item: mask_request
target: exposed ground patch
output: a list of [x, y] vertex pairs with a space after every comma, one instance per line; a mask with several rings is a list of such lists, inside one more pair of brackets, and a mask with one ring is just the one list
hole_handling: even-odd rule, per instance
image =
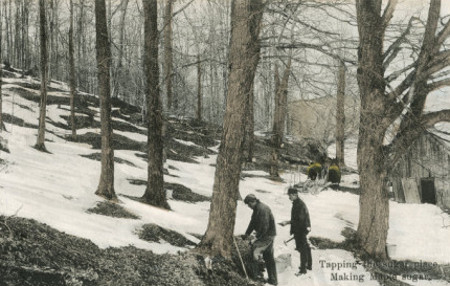
[[150, 285], [166, 286], [203, 285], [207, 286], [220, 285], [234, 286], [251, 285], [238, 273], [232, 263], [225, 261], [214, 263], [212, 272], [206, 269], [203, 260], [198, 256], [188, 253], [173, 255], [157, 255], [150, 251], [130, 247], [100, 249], [90, 241], [60, 232], [44, 224], [28, 219], [0, 216], [0, 268], [1, 285], [26, 285], [43, 286], [76, 285], [99, 286], [107, 285], [116, 286], [129, 285], [133, 286]]
[[142, 229], [138, 230], [137, 233], [140, 239], [147, 241], [156, 242], [160, 242], [163, 240], [175, 246], [182, 247], [191, 246], [195, 246], [196, 244], [177, 232], [159, 226], [155, 224], [146, 224], [142, 226]]
[[[130, 166], [138, 168], [137, 167], [134, 163], [133, 163], [127, 160], [125, 160], [115, 156], [114, 158], [114, 162], [116, 163], [129, 165]], [[85, 155], [81, 155], [79, 156], [84, 157], [92, 160], [101, 161], [101, 153], [91, 153], [93, 154]]]
[[[180, 184], [164, 182], [164, 187], [166, 191], [168, 190], [172, 190], [172, 197], [174, 200], [178, 200], [192, 203], [206, 201], [210, 201], [210, 198], [196, 193], [191, 190], [183, 185]], [[129, 179], [127, 180], [131, 183], [129, 184], [140, 185], [146, 185], [147, 182], [143, 180], [135, 179]]]
[[120, 204], [106, 201], [101, 201], [103, 202], [96, 203], [98, 204], [94, 207], [87, 210], [88, 213], [100, 214], [101, 215], [119, 218], [138, 219], [140, 217], [136, 215], [126, 209], [122, 206]]

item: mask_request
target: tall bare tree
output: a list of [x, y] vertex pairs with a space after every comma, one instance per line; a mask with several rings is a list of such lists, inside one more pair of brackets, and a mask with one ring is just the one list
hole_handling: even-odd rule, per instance
[[47, 26], [46, 15], [45, 0], [40, 0], [39, 3], [40, 27], [40, 56], [41, 78], [40, 103], [40, 112], [38, 132], [37, 142], [35, 146], [36, 149], [42, 151], [46, 151], [45, 142], [45, 122], [46, 118], [47, 98], [47, 92], [48, 70], [48, 61], [47, 38]]
[[174, 0], [165, 0], [164, 25], [164, 60], [165, 58], [164, 67], [165, 74], [164, 78], [166, 83], [167, 105], [168, 109], [172, 109], [172, 107], [177, 108], [177, 102], [174, 98], [172, 87], [172, 80], [173, 58], [173, 41], [172, 37], [173, 31], [172, 33], [173, 4]]
[[160, 95], [159, 76], [158, 53], [157, 5], [157, 0], [143, 0], [144, 14], [144, 64], [145, 86], [145, 93], [147, 101], [148, 147], [148, 173], [147, 186], [143, 198], [144, 202], [163, 208], [170, 209], [168, 205], [164, 188], [163, 167], [163, 144], [162, 129], [163, 125], [162, 106]]
[[106, 7], [105, 0], [95, 0], [95, 16], [96, 38], [97, 75], [98, 77], [98, 92], [100, 100], [101, 134], [102, 143], [101, 158], [101, 170], [100, 179], [96, 194], [110, 200], [117, 200], [114, 188], [114, 151], [112, 145], [112, 124], [111, 120], [110, 79], [111, 56], [106, 17]]
[[201, 58], [200, 54], [198, 54], [197, 59], [197, 117], [196, 117], [198, 121], [201, 121], [202, 119], [203, 104], [202, 99], [202, 82], [201, 78], [202, 74], [201, 69]]
[[[450, 33], [450, 20], [439, 27], [441, 0], [430, 0], [427, 20], [419, 52], [415, 57], [413, 62], [404, 69], [387, 76], [385, 71], [401, 49], [405, 34], [401, 35], [384, 52], [383, 47], [386, 29], [393, 15], [398, 0], [390, 0], [382, 11], [382, 0], [356, 0], [356, 6], [359, 37], [358, 72], [357, 76], [361, 99], [359, 140], [357, 154], [361, 188], [359, 221], [357, 233], [362, 247], [368, 254], [382, 259], [387, 257], [385, 248], [389, 224], [389, 207], [386, 181], [386, 177], [400, 157], [406, 152], [408, 146], [427, 128], [441, 121], [450, 121], [450, 109], [433, 112], [424, 112], [425, 102], [429, 93], [441, 87], [450, 85], [450, 80], [443, 70], [450, 65], [450, 51], [443, 45]], [[397, 120], [401, 121], [393, 138], [387, 146], [383, 144], [387, 132]], [[395, 79], [401, 82], [396, 86], [392, 86]], [[406, 72], [404, 79], [398, 77]]]
[[279, 150], [282, 145], [284, 134], [287, 111], [287, 103], [288, 85], [292, 58], [290, 55], [286, 68], [283, 73], [281, 81], [279, 77], [278, 67], [275, 65], [275, 109], [273, 121], [272, 142], [272, 153], [270, 173], [271, 177], [279, 177], [278, 168]]
[[214, 255], [220, 255], [224, 257], [231, 257], [231, 250], [235, 221], [237, 201], [239, 193], [239, 182], [240, 178], [245, 117], [246, 102], [251, 90], [258, 61], [254, 59], [259, 57], [259, 53], [255, 53], [260, 49], [256, 49], [251, 45], [259, 45], [259, 33], [264, 6], [261, 0], [232, 0], [231, 21], [232, 25], [229, 60], [230, 71], [228, 81], [227, 103], [223, 131], [217, 162], [209, 220], [207, 230], [200, 243], [199, 248]]
[[337, 82], [337, 96], [336, 103], [337, 101], [336, 110], [336, 131], [335, 135], [336, 139], [336, 159], [340, 167], [345, 165], [344, 156], [345, 124], [345, 92], [346, 80], [345, 82], [346, 70], [345, 64], [343, 61], [339, 61], [338, 73]]
[[117, 97], [120, 95], [121, 85], [121, 79], [123, 76], [123, 61], [124, 55], [125, 37], [126, 19], [128, 4], [129, 0], [122, 0], [120, 5], [121, 9], [121, 14], [119, 28], [119, 38], [118, 53], [117, 60], [113, 75], [113, 97]]
[[75, 102], [76, 84], [75, 63], [74, 59], [73, 26], [73, 0], [70, 0], [70, 14], [69, 39], [69, 70], [70, 76], [69, 74], [70, 90], [70, 98], [71, 120], [71, 124], [72, 136], [75, 137], [76, 135], [75, 111], [75, 107], [74, 100]]

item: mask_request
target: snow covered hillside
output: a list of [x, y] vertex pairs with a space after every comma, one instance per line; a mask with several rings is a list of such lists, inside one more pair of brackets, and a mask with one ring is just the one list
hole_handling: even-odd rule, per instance
[[[69, 106], [54, 104], [48, 106], [47, 121], [46, 146], [50, 154], [37, 151], [33, 147], [36, 141], [38, 118], [38, 103], [17, 94], [19, 84], [39, 84], [29, 79], [4, 79], [3, 112], [17, 119], [14, 124], [5, 123], [7, 131], [0, 134], [8, 143], [9, 153], [1, 151], [0, 157], [3, 161], [0, 166], [0, 214], [8, 216], [14, 215], [37, 220], [66, 233], [90, 240], [101, 248], [133, 245], [159, 254], [185, 251], [189, 248], [174, 246], [165, 241], [148, 242], [139, 238], [136, 232], [143, 224], [153, 223], [180, 233], [193, 242], [199, 241], [196, 235], [204, 234], [208, 221], [209, 201], [191, 203], [168, 198], [172, 211], [168, 211], [146, 205], [129, 198], [142, 196], [146, 186], [131, 183], [135, 180], [146, 180], [147, 172], [142, 152], [130, 150], [115, 150], [115, 156], [124, 162], [115, 164], [115, 190], [124, 208], [136, 215], [140, 219], [126, 219], [110, 217], [86, 212], [103, 199], [94, 194], [100, 175], [100, 162], [92, 159], [87, 156], [97, 152], [90, 144], [70, 142], [63, 135], [70, 135], [70, 130], [61, 128], [60, 124], [67, 124], [63, 116], [69, 116]], [[390, 228], [387, 242], [394, 247], [390, 255], [393, 260], [444, 264], [450, 264], [450, 217], [434, 205], [401, 204], [390, 202]], [[313, 249], [313, 271], [302, 277], [295, 276], [299, 263], [299, 256], [292, 242], [286, 245], [282, 242], [289, 239], [289, 228], [277, 226], [275, 256], [291, 254], [292, 266], [279, 271], [279, 285], [380, 285], [363, 265], [359, 264], [350, 252], [339, 249]], [[344, 241], [343, 231], [346, 227], [357, 229], [359, 208], [357, 195], [327, 189], [317, 194], [300, 194], [309, 209], [312, 222], [311, 237], [318, 237], [336, 242]], [[286, 194], [287, 188], [294, 183], [307, 180], [305, 174], [287, 172], [282, 175], [284, 182], [275, 182], [267, 179], [264, 171], [246, 171], [254, 176], [245, 176], [240, 183], [241, 197], [253, 192], [262, 202], [270, 206], [277, 222], [289, 219], [291, 204]], [[164, 178], [167, 183], [181, 184], [198, 194], [210, 197], [212, 193], [216, 155], [195, 157], [197, 164], [168, 159], [165, 166], [170, 174]], [[251, 218], [251, 210], [239, 200], [236, 221], [235, 234], [243, 234]], [[410, 285], [449, 285], [447, 281], [415, 279], [400, 272], [396, 278]], [[350, 167], [356, 167], [356, 140], [348, 140], [346, 161]], [[135, 142], [145, 144], [146, 136], [139, 132], [113, 131]], [[358, 187], [358, 177], [355, 173], [343, 176], [342, 186], [353, 188]], [[79, 129], [77, 134], [100, 133], [99, 127]], [[68, 91], [52, 91], [51, 96], [68, 98]], [[178, 144], [195, 145], [193, 142], [179, 139]], [[98, 109], [90, 107], [95, 113], [94, 120], [99, 122]], [[39, 90], [19, 87], [32, 93], [39, 94]], [[52, 83], [52, 87], [66, 90], [65, 86]], [[217, 152], [217, 146], [209, 149]], [[143, 127], [133, 126], [139, 130]]]

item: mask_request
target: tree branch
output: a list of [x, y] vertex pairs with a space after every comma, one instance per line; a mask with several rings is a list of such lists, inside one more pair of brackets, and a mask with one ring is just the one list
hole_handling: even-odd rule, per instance
[[450, 79], [448, 78], [444, 80], [440, 80], [427, 85], [427, 91], [430, 92], [446, 86], [450, 86]]
[[414, 70], [410, 72], [404, 80], [392, 91], [388, 94], [388, 100], [394, 101], [406, 91], [411, 86], [414, 81], [416, 73], [416, 69], [414, 69]]
[[426, 127], [431, 127], [435, 125], [436, 123], [441, 122], [450, 122], [450, 110], [446, 109], [448, 110], [444, 110], [433, 112], [427, 113], [423, 115], [423, 120], [425, 128]]
[[450, 34], [450, 20], [448, 20], [444, 27], [439, 33], [437, 36], [436, 44], [436, 48], [438, 51], [440, 47], [444, 42]]
[[410, 33], [412, 26], [413, 20], [417, 18], [413, 17], [409, 20], [406, 30], [388, 47], [388, 48], [384, 54], [384, 60], [383, 67], [386, 69], [389, 65], [395, 58], [401, 49], [400, 47], [402, 43], [406, 40], [406, 36]]
[[401, 75], [405, 72], [415, 67], [416, 63], [414, 62], [400, 70], [393, 72], [388, 76], [385, 79], [387, 83], [389, 83], [395, 80]]
[[357, 62], [355, 60], [347, 59], [349, 58], [344, 58], [327, 50], [324, 45], [316, 45], [307, 43], [303, 43], [295, 42], [296, 43], [285, 44], [281, 44], [274, 46], [278, 49], [290, 49], [307, 48], [315, 50], [320, 52], [334, 59], [348, 63], [356, 66]]
[[427, 57], [431, 54], [436, 43], [436, 36], [437, 26], [439, 21], [440, 13], [441, 0], [431, 0], [428, 14], [428, 18], [426, 24], [424, 35], [424, 39], [423, 39], [421, 52], [419, 58], [420, 62], [426, 61]]
[[392, 18], [395, 8], [398, 2], [398, 0], [389, 0], [389, 1], [384, 11], [382, 18], [383, 26], [383, 30], [385, 30], [389, 23]]
[[172, 13], [172, 18], [173, 18], [178, 14], [186, 9], [194, 0], [189, 1], [188, 3], [178, 10]]

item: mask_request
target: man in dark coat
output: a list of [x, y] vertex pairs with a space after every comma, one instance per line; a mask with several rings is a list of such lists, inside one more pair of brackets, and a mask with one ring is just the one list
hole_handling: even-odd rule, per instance
[[244, 236], [243, 236], [245, 240], [254, 230], [256, 233], [256, 240], [253, 242], [252, 247], [253, 260], [256, 262], [264, 261], [268, 274], [268, 283], [272, 285], [277, 285], [277, 276], [273, 245], [274, 239], [276, 235], [276, 229], [273, 215], [269, 207], [258, 200], [254, 194], [250, 194], [245, 197], [244, 201], [253, 211], [252, 217]]
[[304, 202], [298, 197], [297, 189], [293, 188], [289, 188], [288, 191], [289, 198], [293, 203], [291, 214], [291, 220], [280, 223], [280, 225], [284, 226], [288, 224], [291, 224], [290, 234], [293, 235], [296, 243], [296, 250], [300, 252], [300, 263], [299, 272], [295, 275], [300, 275], [305, 274], [307, 270], [312, 270], [312, 260], [311, 249], [307, 239], [307, 234], [311, 231], [311, 226], [309, 214], [308, 209]]

